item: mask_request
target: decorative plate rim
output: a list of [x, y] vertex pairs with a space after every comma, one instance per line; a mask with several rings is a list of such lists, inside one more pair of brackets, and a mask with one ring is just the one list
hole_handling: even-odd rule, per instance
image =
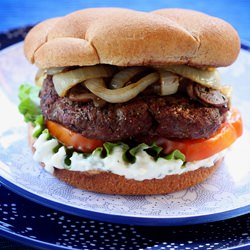
[[210, 222], [214, 222], [226, 219], [232, 218], [246, 214], [250, 212], [250, 204], [243, 207], [236, 208], [232, 210], [220, 212], [208, 215], [203, 215], [184, 217], [186, 216], [178, 217], [151, 217], [125, 216], [114, 214], [110, 214], [81, 209], [74, 207], [70, 207], [59, 202], [54, 201], [38, 195], [34, 194], [29, 191], [22, 188], [5, 179], [0, 176], [0, 182], [7, 188], [23, 197], [24, 197], [34, 202], [48, 207], [57, 210], [70, 214], [91, 219], [114, 223], [138, 225], [151, 226], [171, 226], [192, 225]]

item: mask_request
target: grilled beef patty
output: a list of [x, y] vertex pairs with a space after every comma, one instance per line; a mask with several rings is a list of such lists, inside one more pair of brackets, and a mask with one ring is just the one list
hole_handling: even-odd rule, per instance
[[52, 78], [48, 76], [45, 80], [40, 93], [41, 101], [41, 107], [45, 120], [51, 120], [61, 124], [73, 131], [80, 133], [86, 137], [108, 141], [129, 140], [140, 140], [140, 138], [160, 136], [168, 138], [190, 139], [207, 138], [216, 132], [219, 128], [223, 120], [224, 115], [218, 107], [204, 105], [199, 102], [190, 99], [189, 96], [182, 93], [169, 96], [146, 95], [141, 94], [127, 103], [113, 104], [107, 103], [102, 107], [96, 107], [92, 101], [86, 102], [72, 101], [67, 97], [59, 97], [56, 92], [53, 85]]

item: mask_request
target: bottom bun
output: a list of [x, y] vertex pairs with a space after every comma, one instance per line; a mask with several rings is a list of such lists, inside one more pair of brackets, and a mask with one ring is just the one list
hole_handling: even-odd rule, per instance
[[[57, 178], [66, 183], [81, 189], [99, 193], [111, 194], [130, 195], [148, 195], [165, 194], [174, 192], [182, 190], [193, 186], [205, 180], [216, 171], [221, 164], [223, 160], [223, 158], [215, 162], [214, 166], [208, 167], [202, 167], [196, 170], [187, 172], [182, 174], [169, 175], [161, 179], [154, 179], [139, 181], [131, 179], [127, 179], [123, 176], [118, 175], [110, 172], [98, 171], [86, 171], [88, 172], [72, 171], [63, 169], [59, 169], [55, 168], [54, 173], [53, 173]], [[32, 136], [32, 126], [29, 126], [29, 142], [31, 146], [34, 144], [35, 140]], [[34, 153], [34, 147], [33, 150]]]
[[108, 172], [100, 172], [93, 173], [74, 171], [55, 169], [54, 174], [57, 178], [69, 184], [78, 188], [100, 193], [110, 194], [131, 195], [148, 195], [165, 194], [174, 192], [182, 190], [188, 188], [197, 184], [203, 181], [213, 174], [222, 163], [223, 159], [219, 159], [212, 167], [206, 168], [200, 168], [194, 171], [190, 171], [183, 174], [177, 175], [169, 175], [161, 179], [155, 179], [139, 181], [128, 179], [122, 176]]

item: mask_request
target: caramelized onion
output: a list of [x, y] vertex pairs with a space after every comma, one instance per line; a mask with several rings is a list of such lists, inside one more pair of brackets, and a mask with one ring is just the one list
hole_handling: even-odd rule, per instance
[[101, 78], [99, 78], [87, 80], [83, 83], [86, 87], [88, 89], [93, 93], [104, 100], [111, 103], [122, 103], [130, 100], [136, 96], [150, 85], [159, 80], [159, 74], [157, 73], [151, 73], [141, 79], [135, 83], [133, 83], [124, 87], [116, 89], [108, 89], [105, 85], [105, 81]]
[[135, 76], [139, 73], [140, 73], [146, 69], [143, 67], [129, 67], [120, 71], [114, 75], [109, 85], [110, 90], [111, 89], [115, 89], [123, 87], [123, 86]]
[[36, 74], [35, 77], [35, 84], [40, 87], [42, 86], [43, 82], [46, 77], [45, 71], [41, 69], [39, 69]]
[[65, 96], [68, 90], [77, 84], [86, 80], [93, 78], [105, 77], [109, 77], [113, 75], [114, 71], [114, 67], [106, 65], [93, 65], [95, 66], [91, 66], [79, 68], [65, 72], [60, 73], [53, 75], [53, 81], [55, 89], [59, 96]]
[[179, 77], [176, 75], [170, 72], [164, 71], [160, 71], [160, 84], [161, 84], [160, 88], [160, 92], [159, 94], [163, 96], [166, 95], [170, 95], [176, 93], [178, 89], [179, 85]]

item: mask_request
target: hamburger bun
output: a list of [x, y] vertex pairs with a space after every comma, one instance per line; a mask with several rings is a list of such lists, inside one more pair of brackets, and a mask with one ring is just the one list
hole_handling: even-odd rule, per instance
[[[170, 193], [191, 187], [205, 180], [217, 170], [223, 160], [225, 150], [242, 134], [242, 124], [239, 112], [234, 111], [234, 116], [229, 114], [231, 110], [231, 96], [230, 87], [222, 86], [216, 67], [227, 66], [235, 62], [240, 50], [240, 41], [236, 30], [225, 21], [193, 10], [173, 9], [162, 9], [147, 13], [133, 10], [116, 8], [94, 8], [76, 11], [66, 16], [50, 19], [40, 23], [30, 30], [24, 41], [24, 53], [28, 61], [39, 68], [36, 83], [40, 82], [39, 91], [40, 105], [35, 109], [42, 119], [39, 137], [47, 133], [49, 139], [44, 140], [41, 147], [48, 155], [41, 153], [39, 157], [34, 156], [44, 167], [59, 179], [78, 188], [101, 193], [131, 195], [150, 195]], [[107, 150], [106, 144], [114, 144], [121, 150], [116, 154]], [[215, 149], [211, 149], [211, 144], [204, 143], [218, 134]], [[30, 135], [29, 139], [35, 153], [41, 152]], [[199, 144], [194, 144], [200, 140], [207, 147], [201, 150]], [[116, 159], [112, 167], [104, 159]], [[229, 140], [221, 135], [225, 129], [230, 136]], [[52, 140], [49, 154], [46, 148], [48, 140]], [[54, 157], [61, 148], [63, 158]], [[96, 149], [99, 153], [98, 160], [100, 167], [96, 166]], [[76, 165], [72, 159], [75, 155], [80, 157]], [[111, 84], [113, 80], [121, 83], [118, 87]], [[196, 145], [195, 153], [187, 147]], [[35, 120], [31, 120], [33, 126], [37, 125]]]
[[99, 8], [97, 9], [87, 9], [74, 12], [66, 16], [47, 20], [37, 25], [30, 31], [25, 40], [24, 49], [25, 54], [30, 63], [34, 63], [40, 68], [46, 68], [77, 65], [82, 66], [100, 64], [108, 64], [122, 66], [141, 65], [164, 64], [187, 64], [197, 66], [214, 66], [214, 67], [230, 65], [236, 58], [239, 52], [240, 46], [239, 38], [234, 28], [229, 24], [222, 20], [196, 11], [176, 9], [163, 9], [148, 13], [125, 9], [113, 8]]

